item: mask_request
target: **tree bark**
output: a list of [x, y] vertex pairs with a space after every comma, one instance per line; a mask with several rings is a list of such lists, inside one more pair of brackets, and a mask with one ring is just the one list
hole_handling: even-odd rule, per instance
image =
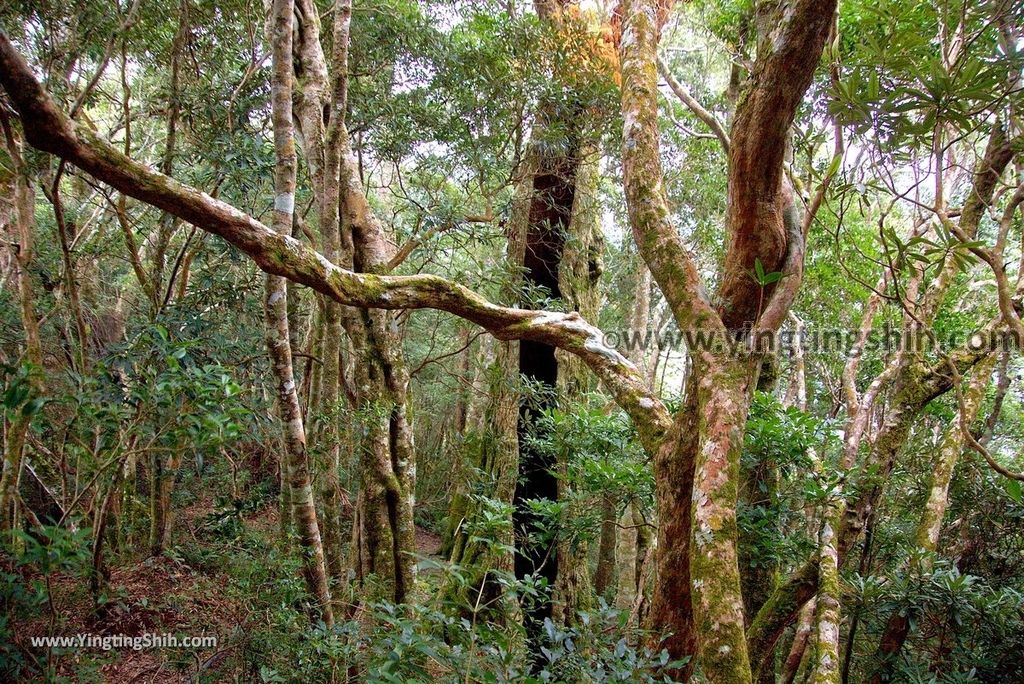
[[838, 556], [836, 545], [836, 535], [833, 526], [835, 517], [830, 510], [835, 504], [827, 505], [822, 517], [821, 531], [818, 538], [819, 568], [819, 591], [816, 601], [814, 618], [815, 622], [814, 643], [815, 649], [813, 669], [811, 680], [812, 684], [839, 684], [840, 678], [839, 635], [840, 631], [840, 594]]
[[[934, 462], [929, 491], [915, 535], [916, 544], [919, 550], [929, 553], [936, 551], [943, 520], [948, 506], [949, 489], [957, 463], [965, 447], [964, 435], [959, 423], [952, 423], [945, 431]], [[910, 632], [910, 615], [898, 609], [889, 617], [873, 661], [878, 666], [871, 682], [879, 684], [892, 676], [892, 668]], [[990, 382], [997, 358], [995, 354], [991, 354], [975, 366], [969, 385], [964, 392], [965, 409], [964, 422], [969, 425], [975, 420], [986, 390]], [[927, 571], [927, 566], [921, 563], [918, 556], [914, 556], [909, 572], [915, 574]]]
[[[819, 60], [835, 8], [835, 2], [795, 2], [777, 17], [777, 38], [755, 63], [747, 96], [741, 102], [731, 132], [729, 150], [729, 241], [717, 307], [707, 297], [694, 261], [670, 219], [658, 151], [656, 46], [659, 29], [655, 2], [624, 2], [620, 60], [622, 67], [623, 171], [630, 221], [638, 248], [665, 296], [681, 331], [703, 331], [719, 344], [692, 350], [694, 395], [677, 419], [676, 438], [697, 434], [682, 450], [663, 445], [664, 464], [672, 464], [682, 482], [692, 467], [692, 500], [685, 488], [659, 489], [659, 584], [680, 575], [677, 560], [662, 547], [680, 547], [680, 537], [689, 539], [691, 616], [681, 600], [655, 598], [656, 627], [674, 634], [668, 648], [673, 658], [693, 655], [683, 650], [696, 641], [702, 670], [711, 681], [749, 682], [752, 675], [748, 658], [737, 556], [736, 508], [739, 458], [749, 404], [760, 364], [735, 358], [725, 347], [745, 330], [774, 333], [785, 319], [799, 286], [803, 268], [804, 234], [792, 216], [793, 194], [785, 190], [783, 180], [785, 138]], [[752, 287], [749, 275], [758, 260], [767, 270], [785, 274], [778, 287]], [[689, 520], [682, 509], [692, 507]]]
[[[288, 320], [288, 294], [286, 278], [268, 274], [266, 278], [264, 306], [266, 326], [266, 341], [274, 373], [278, 411], [285, 431], [285, 461], [293, 519], [298, 529], [303, 559], [303, 569], [307, 584], [325, 622], [330, 625], [333, 621], [329, 584], [311, 484], [304, 426], [293, 370]], [[280, 235], [290, 235], [294, 218], [295, 196], [296, 154], [292, 118], [292, 60], [293, 0], [274, 0], [271, 10], [270, 38], [272, 53], [272, 113], [276, 161], [274, 179], [274, 230]]]
[[[892, 406], [857, 472], [872, 473], [884, 483], [916, 417], [931, 400], [949, 391], [954, 384], [944, 359], [930, 366], [924, 362], [921, 353], [897, 353], [884, 371], [875, 378], [858, 403], [854, 386], [856, 364], [848, 364], [843, 380], [848, 416], [842, 464], [845, 470], [852, 468], [856, 461], [870, 406], [881, 389], [892, 382], [893, 388]], [[819, 577], [818, 558], [814, 557], [780, 585], [752, 623], [748, 638], [755, 668], [764, 668], [784, 630], [796, 617], [804, 603], [816, 594]], [[985, 153], [976, 165], [971, 189], [959, 219], [960, 232], [973, 239], [986, 209], [991, 203], [999, 179], [1012, 158], [1016, 139], [1009, 139], [997, 124], [990, 133]], [[862, 486], [857, 497], [837, 510], [836, 543], [840, 566], [851, 547], [856, 543], [882, 491], [882, 487]], [[904, 336], [919, 334], [918, 322], [930, 323], [949, 289], [960, 266], [948, 257], [939, 274], [923, 296], [915, 320], [905, 315]], [[949, 353], [949, 360], [962, 374], [976, 364], [989, 352], [964, 346]], [[873, 308], [871, 300], [858, 339], [858, 345], [869, 330]], [[991, 335], [997, 328], [998, 319], [986, 328], [985, 333]]]
[[[581, 143], [578, 156], [571, 214], [559, 266], [559, 289], [567, 309], [577, 312], [585, 318], [595, 320], [598, 316], [602, 296], [598, 282], [603, 271], [603, 236], [600, 225], [599, 166], [600, 152], [595, 142], [587, 140]], [[567, 624], [575, 624], [580, 612], [589, 611], [594, 605], [594, 589], [589, 568], [589, 545], [585, 539], [560, 533], [557, 547], [557, 564], [558, 570], [553, 599], [556, 618]], [[558, 365], [558, 400], [565, 411], [571, 411], [590, 389], [590, 376], [582, 362], [570, 354], [558, 351], [556, 358]], [[568, 504], [564, 512], [570, 518], [576, 517], [587, 503], [575, 500], [570, 471], [573, 455], [569, 448], [559, 452], [558, 475], [558, 499]], [[602, 535], [605, 553], [609, 547], [614, 552], [614, 533], [609, 544]], [[610, 517], [614, 520], [614, 507]]]
[[[29, 372], [30, 400], [39, 397], [43, 390], [43, 361], [38, 319], [35, 313], [35, 303], [30, 268], [34, 255], [35, 203], [28, 169], [23, 158], [21, 143], [16, 138], [6, 114], [0, 112], [0, 118], [8, 154], [12, 162], [14, 179], [12, 220], [7, 225], [12, 227], [11, 236], [16, 242], [15, 263], [21, 321], [25, 338], [25, 358], [30, 365]], [[18, 485], [23, 464], [24, 451], [31, 422], [32, 414], [23, 410], [17, 410], [7, 436], [2, 475], [0, 475], [0, 531], [9, 531], [14, 527], [16, 516], [15, 511], [18, 498]]]

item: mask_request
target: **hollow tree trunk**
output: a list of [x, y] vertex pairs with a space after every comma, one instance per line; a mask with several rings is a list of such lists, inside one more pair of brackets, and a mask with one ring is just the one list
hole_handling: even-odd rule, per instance
[[[530, 575], [544, 578], [552, 588], [557, 583], [558, 559], [553, 544], [525, 543], [538, 521], [527, 504], [530, 499], [558, 500], [557, 462], [550, 454], [533, 446], [531, 437], [539, 440], [545, 437], [538, 428], [544, 412], [557, 406], [556, 389], [559, 369], [554, 347], [541, 342], [520, 341], [519, 373], [536, 394], [520, 402], [518, 426], [519, 446], [519, 478], [515, 493], [513, 519], [517, 537], [515, 563], [515, 574], [520, 579]], [[558, 276], [565, 236], [570, 226], [577, 168], [576, 133], [564, 133], [569, 141], [565, 150], [546, 146], [538, 151], [525, 236], [523, 279], [533, 289], [542, 288], [550, 298], [557, 299], [562, 296]], [[543, 601], [526, 613], [527, 624], [534, 630], [553, 613], [551, 602]], [[543, 130], [557, 122], [543, 122], [538, 127]]]
[[[533, 291], [540, 290], [553, 299], [564, 298], [560, 274], [567, 237], [573, 234], [574, 204], [580, 175], [582, 114], [571, 102], [549, 100], [538, 105], [537, 121], [531, 134], [531, 187], [524, 238], [523, 259], [523, 280]], [[589, 576], [568, 558], [566, 569], [570, 576], [559, 584], [560, 562], [555, 543], [526, 543], [538, 522], [527, 502], [532, 499], [557, 500], [559, 496], [558, 463], [553, 455], [535, 447], [530, 437], [541, 440], [546, 437], [539, 428], [544, 411], [558, 407], [557, 390], [560, 368], [554, 345], [525, 339], [519, 346], [519, 373], [535, 394], [520, 401], [518, 426], [519, 446], [519, 476], [514, 497], [513, 523], [516, 535], [515, 574], [520, 579], [530, 575], [545, 579], [562, 601], [568, 601], [567, 612], [573, 612], [572, 604], [589, 592]], [[529, 639], [538, 633], [543, 621], [553, 616], [553, 601], [539, 601], [523, 613]], [[536, 2], [537, 13], [549, 27], [557, 28], [563, 20], [561, 2]], [[523, 302], [524, 307], [531, 308], [533, 302]]]
[[[449, 514], [452, 536], [450, 560], [467, 569], [482, 568], [480, 575], [456, 589], [470, 592], [463, 599], [463, 605], [472, 605], [478, 595], [487, 605], [496, 605], [495, 617], [504, 619], [519, 615], [519, 607], [498, 601], [505, 589], [496, 581], [501, 575], [512, 576], [515, 570], [515, 537], [512, 517], [503, 525], [487, 529], [485, 534], [471, 534], [487, 517], [483, 506], [500, 505], [513, 507], [519, 471], [519, 406], [521, 401], [519, 375], [520, 343], [516, 341], [498, 341], [494, 360], [488, 372], [489, 379], [488, 400], [483, 413], [481, 441], [473, 465], [474, 476], [461, 483], [461, 489], [453, 499]], [[527, 174], [516, 189], [507, 229], [506, 261], [512, 274], [502, 293], [506, 300], [516, 300], [522, 284], [520, 268], [524, 258], [526, 233], [532, 194], [532, 176], [529, 172], [532, 157], [527, 157]]]

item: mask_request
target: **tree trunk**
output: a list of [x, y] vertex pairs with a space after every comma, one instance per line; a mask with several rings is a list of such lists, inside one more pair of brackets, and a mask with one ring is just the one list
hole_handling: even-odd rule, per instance
[[[361, 488], [355, 506], [350, 564], [360, 585], [374, 576], [381, 596], [403, 603], [415, 577], [413, 508], [415, 485], [415, 459], [411, 425], [406, 406], [408, 379], [394, 312], [341, 307], [341, 324], [353, 346], [353, 407], [366, 428], [359, 448]], [[320, 25], [317, 8], [310, 0], [298, 0], [296, 7], [301, 27], [296, 51], [303, 78], [295, 102], [318, 210], [321, 234], [326, 237], [341, 233], [337, 264], [360, 273], [385, 272], [394, 251], [363, 190], [345, 123], [347, 96], [348, 46], [351, 2], [339, 1], [334, 12], [333, 82], [329, 82], [327, 62], [320, 41]], [[320, 396], [323, 403], [333, 390], [325, 368]]]
[[406, 415], [406, 391], [408, 382], [397, 334], [390, 330], [392, 313], [386, 312], [371, 312], [366, 315], [374, 342], [353, 339], [356, 359], [356, 386], [360, 388], [357, 409], [365, 427], [360, 459], [361, 488], [357, 499], [353, 529], [352, 560], [357, 582], [365, 585], [372, 576], [382, 583], [380, 590], [384, 597], [397, 603], [404, 602], [413, 585], [415, 574], [414, 558], [415, 540], [413, 513], [415, 478], [412, 427]]
[[[15, 262], [21, 319], [25, 340], [25, 358], [31, 366], [29, 370], [30, 400], [39, 397], [43, 390], [42, 374], [43, 370], [42, 350], [35, 308], [30, 268], [34, 255], [35, 210], [34, 195], [22, 153], [21, 144], [15, 137], [6, 114], [0, 113], [0, 117], [8, 153], [12, 161], [14, 174], [13, 219], [4, 222], [14, 228], [10, 233], [12, 241], [16, 242]], [[24, 451], [32, 416], [31, 412], [20, 410], [16, 412], [7, 436], [2, 475], [0, 479], [0, 531], [10, 531], [14, 526], [18, 486], [23, 463]]]
[[453, 499], [450, 515], [453, 537], [450, 561], [470, 573], [468, 580], [453, 587], [459, 593], [458, 602], [463, 609], [472, 610], [476, 605], [493, 606], [491, 613], [496, 620], [509, 619], [518, 612], [518, 608], [502, 600], [505, 590], [499, 579], [511, 577], [514, 570], [514, 535], [510, 516], [506, 524], [479, 528], [486, 519], [483, 507], [495, 504], [511, 508], [518, 474], [518, 437], [517, 430], [519, 398], [517, 368], [518, 342], [500, 342], [491, 371], [490, 398], [484, 416], [484, 431], [480, 439], [473, 470], [476, 475], [463, 484], [464, 490]]
[[686, 680], [693, 668], [697, 642], [693, 614], [690, 574], [690, 557], [692, 506], [696, 453], [698, 442], [695, 422], [698, 398], [695, 378], [691, 373], [683, 398], [684, 403], [669, 434], [654, 458], [655, 499], [657, 507], [658, 535], [655, 560], [657, 571], [649, 618], [656, 639], [667, 636], [664, 646], [675, 658], [690, 657], [690, 661], [680, 674], [680, 678]]
[[611, 493], [604, 493], [601, 497], [601, 521], [597, 564], [593, 580], [594, 590], [597, 596], [607, 599], [610, 603], [614, 602], [614, 595], [609, 595], [615, 588], [616, 557], [618, 504], [617, 498]]
[[[277, 404], [285, 435], [285, 461], [293, 519], [298, 529], [303, 560], [303, 569], [307, 584], [325, 622], [329, 625], [333, 623], [329, 585], [310, 478], [309, 462], [303, 420], [293, 370], [289, 329], [286, 279], [268, 274], [266, 278], [264, 306], [266, 326], [266, 341], [274, 373]], [[280, 234], [290, 234], [294, 217], [296, 157], [291, 111], [293, 7], [293, 0], [275, 0], [272, 6], [270, 37], [272, 52], [272, 112], [276, 158], [275, 173], [274, 229]]]
[[822, 523], [818, 541], [819, 545], [819, 593], [816, 601], [814, 642], [815, 654], [811, 681], [815, 684], [840, 684], [839, 636], [840, 628], [840, 592], [836, 535], [833, 526], [835, 518], [831, 510], [834, 506], [827, 506], [822, 516]]
[[150, 556], [160, 556], [165, 552], [169, 542], [173, 523], [172, 497], [179, 465], [182, 454], [181, 450], [177, 450], [166, 459], [158, 453], [151, 454], [150, 473], [150, 515], [149, 550]]
[[[600, 152], [597, 145], [588, 141], [581, 145], [576, 170], [571, 215], [559, 264], [559, 288], [567, 309], [578, 312], [587, 320], [596, 320], [600, 309], [601, 297], [599, 279], [603, 269], [603, 237], [600, 224], [599, 167]], [[588, 544], [585, 539], [560, 533], [557, 550], [557, 577], [553, 598], [555, 617], [565, 624], [574, 624], [579, 613], [592, 609], [594, 590], [590, 576]], [[591, 377], [582, 360], [560, 351], [556, 356], [558, 367], [558, 399], [565, 411], [572, 410], [590, 389]], [[584, 502], [574, 500], [570, 469], [573, 455], [569, 448], [559, 452], [558, 475], [558, 500], [568, 503], [566, 514], [571, 518], [579, 514]], [[614, 534], [604, 548], [614, 552]]]
[[[551, 299], [572, 298], [573, 292], [562, 292], [563, 282], [571, 287], [590, 281], [588, 259], [581, 251], [578, 264], [562, 264], [567, 239], [571, 235], [578, 239], [573, 223], [575, 209], [581, 219], [593, 210], [592, 197], [576, 206], [576, 191], [581, 178], [581, 131], [580, 113], [570, 103], [546, 101], [538, 106], [537, 121], [531, 133], [529, 172], [533, 175], [529, 181], [530, 193], [523, 242], [523, 279], [531, 291], [542, 291]], [[564, 380], [572, 376], [571, 369], [562, 370], [553, 345], [524, 339], [519, 345], [519, 373], [534, 393], [520, 401], [518, 426], [519, 448], [519, 477], [514, 497], [513, 523], [516, 535], [515, 574], [520, 579], [531, 576], [545, 579], [554, 590], [554, 598], [564, 603], [565, 615], [572, 615], [582, 597], [589, 594], [589, 575], [572, 556], [560, 560], [556, 543], [528, 543], [538, 522], [527, 503], [531, 499], [558, 500], [559, 494], [558, 461], [552, 455], [533, 446], [532, 440], [543, 440], [546, 436], [541, 429], [543, 412], [558, 407], [557, 390], [560, 372]], [[526, 608], [524, 616], [528, 637], [531, 641], [537, 636], [545, 619], [553, 616], [554, 601], [540, 601]], [[553, 3], [537, 2], [537, 10], [541, 20], [556, 28], [561, 20], [560, 8]], [[581, 550], [570, 545], [562, 549], [569, 555]], [[565, 560], [565, 577], [559, 581], [560, 564]], [[559, 276], [563, 271], [574, 276], [569, 281]], [[586, 303], [569, 301], [570, 308]], [[533, 308], [533, 302], [526, 301], [523, 308]], [[557, 140], [545, 139], [553, 133]], [[584, 278], [577, 278], [581, 268]]]
[[[948, 504], [949, 489], [957, 463], [965, 447], [965, 439], [959, 422], [953, 422], [945, 431], [934, 463], [928, 497], [922, 512], [915, 537], [918, 549], [931, 554], [936, 551], [943, 520]], [[893, 666], [908, 637], [910, 628], [910, 615], [898, 610], [889, 617], [873, 661], [878, 668], [871, 680], [877, 684], [890, 678]], [[991, 380], [997, 357], [991, 354], [975, 367], [968, 387], [964, 388], [964, 423], [970, 426], [975, 420], [986, 390]], [[914, 558], [909, 573], [916, 574], [927, 571], [927, 567]]]

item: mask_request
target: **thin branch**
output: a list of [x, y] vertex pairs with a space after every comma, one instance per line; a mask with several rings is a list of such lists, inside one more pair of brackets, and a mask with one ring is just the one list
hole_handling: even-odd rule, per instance
[[658, 72], [665, 80], [674, 94], [693, 112], [695, 116], [707, 125], [720, 142], [724, 151], [728, 153], [730, 145], [729, 137], [720, 121], [711, 112], [704, 108], [672, 74], [669, 68], [660, 56], [657, 59]]

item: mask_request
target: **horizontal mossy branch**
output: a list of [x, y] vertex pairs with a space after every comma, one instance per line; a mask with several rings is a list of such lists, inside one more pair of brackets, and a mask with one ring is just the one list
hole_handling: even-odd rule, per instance
[[58, 156], [123, 193], [165, 211], [222, 238], [251, 257], [262, 270], [307, 286], [343, 304], [363, 308], [398, 309], [434, 309], [449, 312], [483, 327], [497, 338], [531, 340], [555, 346], [579, 356], [604, 383], [619, 405], [633, 419], [644, 448], [653, 454], [671, 423], [670, 414], [632, 363], [603, 342], [603, 333], [574, 313], [534, 311], [497, 306], [466, 287], [435, 275], [381, 276], [344, 270], [291, 237], [280, 234], [236, 208], [169, 177], [121, 153], [87, 129], [75, 125], [56, 106], [5, 34], [0, 33], [0, 82], [19, 113], [26, 138], [33, 147]]

